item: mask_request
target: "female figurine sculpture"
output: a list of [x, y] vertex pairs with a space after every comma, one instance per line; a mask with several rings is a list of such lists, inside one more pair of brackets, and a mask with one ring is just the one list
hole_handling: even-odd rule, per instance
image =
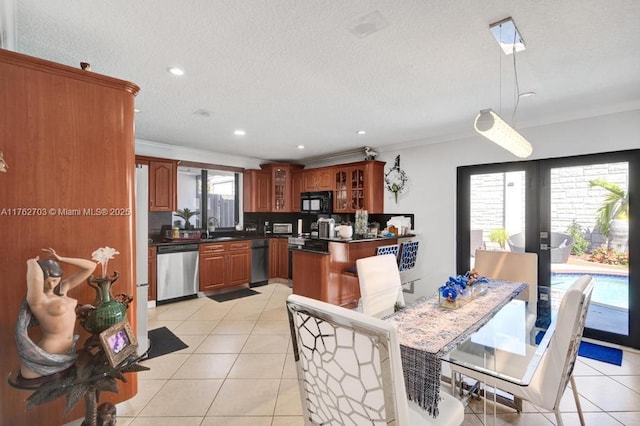
[[[27, 260], [27, 294], [21, 306], [16, 327], [16, 338], [21, 364], [20, 372], [23, 379], [33, 379], [54, 374], [65, 370], [74, 364], [76, 358], [75, 345], [78, 336], [74, 335], [77, 300], [67, 296], [67, 292], [79, 285], [89, 277], [96, 268], [96, 264], [91, 260], [61, 257], [52, 249], [44, 249], [53, 259], [41, 260], [37, 257]], [[81, 269], [66, 279], [62, 279], [62, 270], [58, 262], [63, 262]], [[36, 345], [28, 335], [28, 328], [39, 323], [42, 337]]]

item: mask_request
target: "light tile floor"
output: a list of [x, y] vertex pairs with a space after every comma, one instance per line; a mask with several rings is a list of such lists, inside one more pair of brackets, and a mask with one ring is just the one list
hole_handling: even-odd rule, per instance
[[[166, 326], [185, 342], [189, 348], [144, 362], [152, 370], [139, 373], [139, 390], [135, 397], [118, 405], [118, 426], [163, 425], [291, 426], [304, 424], [296, 379], [296, 372], [291, 349], [287, 316], [284, 303], [291, 290], [284, 284], [271, 284], [254, 289], [262, 294], [220, 303], [204, 297], [160, 306], [149, 310], [149, 329]], [[574, 373], [579, 391], [587, 425], [640, 425], [640, 356], [637, 352], [625, 351], [621, 367], [579, 357]], [[464, 425], [555, 425], [555, 415], [525, 403], [524, 413], [519, 413], [501, 406], [497, 406], [495, 420], [493, 405], [480, 400], [472, 400], [466, 410]], [[580, 424], [569, 388], [563, 398], [561, 409], [566, 426]]]

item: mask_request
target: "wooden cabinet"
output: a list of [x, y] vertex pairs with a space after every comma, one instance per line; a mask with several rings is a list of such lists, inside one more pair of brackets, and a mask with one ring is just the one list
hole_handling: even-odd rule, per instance
[[177, 202], [177, 162], [172, 160], [165, 160], [158, 159], [149, 161], [149, 212], [172, 212], [176, 210]]
[[156, 261], [157, 250], [155, 246], [153, 247], [148, 247], [148, 301], [155, 301], [157, 296]]
[[[121, 276], [115, 285], [115, 291], [135, 296], [135, 222], [131, 215], [134, 210], [135, 172], [134, 99], [139, 89], [135, 84], [87, 71], [0, 49], [0, 130], [2, 143], [0, 147], [9, 166], [6, 173], [0, 173], [0, 198], [5, 214], [1, 218], [3, 243], [0, 247], [0, 268], [4, 285], [0, 286], [0, 299], [4, 305], [0, 313], [0, 361], [4, 377], [18, 368], [20, 363], [16, 347], [14, 330], [21, 302], [26, 293], [26, 261], [37, 256], [47, 257], [42, 248], [53, 247], [60, 256], [89, 259], [95, 249], [109, 245], [120, 252], [109, 264], [109, 274], [117, 270]], [[0, 423], [4, 425], [41, 425], [64, 424], [84, 416], [84, 404], [80, 403], [68, 414], [64, 415], [65, 399], [59, 398], [26, 411], [27, 398], [32, 392], [11, 388], [5, 379], [0, 388]], [[115, 404], [132, 398], [137, 392], [137, 374], [126, 373], [126, 383], [117, 380], [118, 392], [101, 392], [100, 403], [109, 401]], [[78, 306], [92, 302], [96, 297], [94, 289], [84, 283], [70, 291], [68, 296], [78, 301]], [[76, 213], [99, 208], [118, 210], [119, 215], [95, 215]], [[137, 308], [134, 302], [127, 309], [127, 318], [135, 331]], [[81, 335], [76, 347], [80, 350], [89, 334], [77, 323], [74, 331]], [[69, 278], [77, 268], [63, 264], [64, 277]]]
[[271, 174], [270, 170], [245, 170], [243, 174], [243, 207], [245, 212], [271, 212]]
[[383, 189], [384, 175], [384, 162], [376, 161], [365, 161], [361, 162], [346, 164], [339, 166], [333, 167], [334, 212], [339, 213], [351, 213], [363, 209], [367, 210], [371, 213], [383, 213], [384, 207]]
[[249, 283], [251, 275], [251, 260], [250, 241], [232, 241], [234, 242], [200, 244], [199, 263], [199, 291], [208, 291]]
[[282, 163], [266, 163], [259, 166], [264, 170], [271, 170], [271, 212], [293, 212], [293, 200], [292, 177], [296, 170], [300, 170], [303, 166], [294, 164]]
[[332, 190], [332, 186], [333, 168], [329, 167], [321, 167], [323, 168], [312, 169], [304, 171], [304, 191], [321, 191]]
[[301, 199], [300, 195], [304, 190], [304, 172], [300, 171], [297, 171], [292, 174], [292, 205], [291, 212], [301, 212]]
[[274, 278], [289, 279], [289, 261], [288, 238], [272, 238], [269, 242], [269, 258], [270, 272], [269, 277]]

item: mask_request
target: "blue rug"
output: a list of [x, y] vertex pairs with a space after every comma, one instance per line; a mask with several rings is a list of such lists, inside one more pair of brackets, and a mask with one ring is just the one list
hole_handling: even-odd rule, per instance
[[584, 357], [620, 366], [622, 363], [622, 359], [623, 355], [622, 350], [582, 341], [579, 348], [578, 355]]
[[[620, 366], [622, 363], [622, 359], [623, 355], [622, 350], [591, 343], [589, 342], [581, 341], [578, 352], [578, 356], [580, 356]], [[536, 345], [540, 343], [544, 334], [543, 332], [539, 332], [536, 336], [535, 341]]]

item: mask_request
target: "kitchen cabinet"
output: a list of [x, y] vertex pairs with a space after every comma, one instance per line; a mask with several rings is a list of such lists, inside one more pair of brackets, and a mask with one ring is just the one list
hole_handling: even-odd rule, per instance
[[252, 170], [245, 170], [243, 174], [243, 203], [245, 212], [271, 212], [271, 170]]
[[364, 209], [369, 211], [369, 213], [383, 213], [384, 207], [383, 187], [384, 179], [384, 162], [376, 161], [364, 161], [360, 162], [340, 165], [333, 168], [334, 212], [339, 213], [352, 213], [358, 210]]
[[312, 169], [304, 171], [304, 191], [324, 191], [332, 189], [332, 176], [333, 168], [329, 167], [321, 167], [323, 168]]
[[270, 278], [274, 278], [289, 279], [289, 259], [288, 238], [271, 238], [269, 244]]
[[155, 246], [153, 247], [148, 247], [148, 301], [155, 301], [157, 293], [156, 266], [156, 259], [157, 251]]
[[176, 210], [177, 206], [177, 162], [172, 160], [155, 159], [149, 161], [149, 212], [172, 212]]
[[[135, 171], [134, 101], [139, 89], [135, 84], [78, 68], [55, 63], [0, 48], [0, 131], [3, 140], [0, 148], [9, 166], [6, 173], [0, 173], [0, 198], [5, 214], [1, 219], [4, 244], [0, 247], [0, 267], [4, 285], [0, 286], [0, 298], [4, 306], [0, 313], [0, 359], [5, 377], [20, 366], [14, 331], [19, 309], [26, 292], [26, 261], [37, 256], [48, 257], [40, 248], [53, 247], [60, 256], [89, 259], [95, 249], [109, 245], [120, 252], [109, 264], [109, 272], [118, 271], [120, 276], [115, 285], [115, 292], [136, 295], [135, 265], [135, 222], [131, 215], [134, 211]], [[71, 423], [84, 416], [84, 404], [77, 404], [69, 413], [65, 413], [65, 398], [59, 398], [26, 411], [27, 399], [31, 392], [10, 387], [6, 381], [0, 388], [0, 423], [4, 425], [27, 425], [34, 426]], [[127, 382], [117, 381], [118, 391], [100, 393], [100, 403], [109, 402], [116, 404], [132, 398], [137, 392], [137, 374], [126, 374]], [[92, 302], [96, 296], [95, 289], [83, 283], [72, 290], [69, 296], [78, 301], [78, 306]], [[80, 350], [90, 334], [76, 323], [75, 332], [81, 335], [76, 347]], [[137, 309], [136, 303], [130, 303], [127, 312], [127, 319], [135, 328]], [[120, 213], [102, 215], [82, 214], [80, 212], [102, 208]], [[63, 264], [64, 277], [70, 277], [76, 268]], [[93, 274], [100, 273], [99, 266]]]
[[200, 244], [199, 252], [199, 291], [209, 291], [249, 283], [251, 275], [251, 256], [250, 241], [236, 241], [220, 243], [210, 243]]
[[301, 199], [300, 195], [304, 190], [304, 172], [300, 171], [297, 171], [292, 174], [292, 212], [301, 212]]
[[259, 165], [264, 170], [269, 170], [271, 173], [271, 212], [294, 212], [292, 198], [293, 198], [292, 181], [292, 177], [295, 171], [302, 169], [302, 165], [283, 163], [269, 163]]

